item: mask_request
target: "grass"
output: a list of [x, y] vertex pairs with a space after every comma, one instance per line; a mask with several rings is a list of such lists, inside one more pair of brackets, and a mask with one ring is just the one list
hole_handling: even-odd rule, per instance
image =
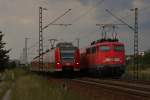
[[6, 69], [4, 72], [0, 73], [0, 81], [1, 79], [0, 84], [0, 100], [2, 100], [2, 99], [4, 95], [7, 91], [9, 89], [12, 87], [12, 83], [13, 83], [19, 78], [27, 74], [27, 71], [26, 71], [22, 69], [17, 68], [13, 69], [8, 69], [10, 70]]
[[[11, 100], [77, 100], [75, 99], [81, 100], [81, 97], [72, 91], [71, 90], [67, 90], [61, 86], [54, 84], [51, 83], [43, 76], [38, 75], [27, 71], [22, 69], [17, 68], [15, 69], [7, 70], [3, 73], [2, 78], [2, 82], [0, 82], [0, 100], [1, 100], [4, 95], [5, 94], [7, 90], [11, 88]], [[16, 83], [13, 85], [12, 87], [12, 83]]]
[[[5, 94], [7, 90], [11, 88], [11, 100], [77, 100], [75, 99], [81, 100], [81, 97], [76, 94], [78, 93], [75, 93], [72, 91], [64, 89], [62, 86], [59, 86], [55, 84], [50, 83], [45, 77], [41, 76], [38, 75], [27, 71], [19, 68], [14, 68], [16, 69], [7, 70], [3, 73], [2, 73], [0, 78], [3, 80], [0, 83], [0, 100], [1, 100], [4, 95]], [[13, 85], [12, 87], [12, 83], [16, 83]]]
[[135, 73], [138, 73], [138, 78], [140, 80], [150, 80], [150, 67], [146, 67], [148, 66], [141, 68], [140, 67], [138, 72], [136, 70], [135, 72], [133, 67], [134, 66], [127, 66], [126, 72], [123, 76], [123, 78], [128, 79], [133, 79], [137, 76], [136, 75]]
[[[12, 89], [12, 100], [76, 100], [78, 96], [74, 93], [70, 91], [68, 91], [64, 89], [60, 86], [56, 86], [55, 84], [49, 84], [48, 80], [47, 80], [40, 76], [36, 75], [35, 75], [29, 74], [31, 75], [27, 75], [22, 77], [17, 80], [15, 85]], [[80, 100], [80, 98], [77, 99]]]
[[[144, 70], [146, 70], [150, 68], [150, 65], [148, 64], [145, 65], [139, 64], [139, 69]], [[132, 64], [128, 65], [127, 65], [126, 69], [129, 71], [134, 70], [134, 65]]]
[[7, 90], [11, 87], [11, 81], [3, 81], [5, 82], [1, 82], [0, 85], [0, 100], [2, 100], [2, 98]]
[[11, 88], [12, 84], [14, 80], [14, 72], [11, 70], [5, 70], [2, 74], [1, 72], [0, 80], [1, 78], [0, 87], [0, 100], [1, 100], [4, 95], [9, 88]]

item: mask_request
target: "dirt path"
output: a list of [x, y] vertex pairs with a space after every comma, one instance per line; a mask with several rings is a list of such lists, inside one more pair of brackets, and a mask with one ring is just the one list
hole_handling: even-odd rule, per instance
[[12, 91], [11, 88], [16, 84], [14, 83], [16, 82], [12, 83], [12, 85], [10, 89], [8, 89], [4, 96], [3, 96], [2, 100], [11, 100], [11, 95]]
[[10, 96], [11, 92], [11, 89], [9, 89], [5, 94], [2, 99], [3, 100], [10, 100], [11, 98], [11, 94]]

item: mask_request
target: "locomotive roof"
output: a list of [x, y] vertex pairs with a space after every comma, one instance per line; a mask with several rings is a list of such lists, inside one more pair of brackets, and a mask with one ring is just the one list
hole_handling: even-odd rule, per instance
[[123, 43], [120, 43], [118, 39], [116, 38], [104, 38], [100, 39], [96, 41], [91, 42], [91, 46], [99, 45], [103, 45], [106, 44], [104, 45], [108, 44], [106, 45], [111, 44], [122, 44], [123, 46]]
[[104, 41], [106, 42], [100, 42], [90, 45], [89, 47], [97, 46], [102, 45], [108, 45], [115, 44], [118, 45], [116, 44], [121, 45], [125, 45], [122, 43], [117, 41], [115, 42]]

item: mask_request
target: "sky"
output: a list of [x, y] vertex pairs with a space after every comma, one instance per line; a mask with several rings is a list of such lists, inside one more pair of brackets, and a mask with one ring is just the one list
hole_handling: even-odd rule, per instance
[[[134, 12], [129, 9], [137, 8], [139, 9], [138, 13], [139, 31], [139, 50], [144, 51], [150, 49], [150, 22], [149, 17], [150, 19], [150, 0], [0, 0], [0, 30], [5, 34], [4, 39], [6, 43], [6, 49], [12, 49], [9, 54], [11, 59], [20, 59], [21, 54], [22, 56], [23, 49], [25, 46], [25, 38], [29, 38], [28, 43], [28, 54], [29, 54], [28, 58], [31, 59], [36, 56], [37, 56], [38, 52], [38, 45], [39, 15], [39, 6], [41, 6], [48, 9], [43, 11], [43, 26], [48, 24], [61, 15], [69, 9], [71, 9], [71, 11], [57, 21], [56, 24], [73, 24], [69, 27], [52, 25], [47, 28], [43, 31], [44, 43], [44, 51], [50, 47], [48, 39], [56, 38], [60, 41], [64, 41], [73, 42], [77, 46], [77, 38], [80, 38], [80, 48], [84, 48], [90, 44], [93, 41], [101, 38], [101, 29], [95, 24], [104, 24], [117, 23], [121, 23], [104, 10], [108, 9], [114, 14], [123, 20], [130, 25], [134, 26]], [[126, 54], [130, 54], [133, 53], [134, 34], [133, 30], [130, 29], [126, 26], [119, 26], [116, 30], [119, 40], [125, 44]], [[109, 34], [112, 30], [109, 29]]]

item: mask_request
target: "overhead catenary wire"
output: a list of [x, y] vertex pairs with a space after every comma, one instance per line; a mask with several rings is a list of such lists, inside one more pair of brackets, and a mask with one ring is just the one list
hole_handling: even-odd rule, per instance
[[[105, 0], [101, 0], [97, 2], [96, 1], [96, 5], [89, 8], [87, 11], [80, 15], [72, 21], [72, 23], [76, 23], [77, 22], [82, 18], [92, 11], [94, 10], [92, 9], [95, 9], [98, 5], [102, 4]], [[43, 28], [43, 29], [47, 28], [47, 26], [52, 24], [60, 18], [59, 16], [58, 18], [57, 18], [53, 21], [44, 27]], [[36, 46], [38, 43], [37, 41], [36, 43], [32, 45], [28, 48], [29, 50]], [[63, 17], [65, 14], [71, 10], [70, 8], [67, 12], [66, 11], [64, 15], [62, 15]], [[63, 32], [65, 30], [64, 28]]]
[[[94, 10], [92, 9], [95, 9], [98, 5], [102, 4], [105, 0], [101, 0], [95, 3], [96, 5], [91, 7], [83, 13], [73, 20], [71, 23], [75, 23], [79, 21], [80, 19], [84, 17], [89, 13], [92, 11]], [[47, 26], [52, 24], [58, 20], [59, 18], [60, 17], [57, 18], [53, 21], [44, 27], [43, 28], [43, 29]], [[61, 17], [63, 16], [71, 10], [70, 8], [69, 10], [64, 13]], [[75, 8], [75, 7], [74, 6], [74, 8]]]
[[[91, 7], [83, 13], [73, 20], [71, 22], [72, 25], [76, 23], [82, 18], [86, 16], [88, 14], [95, 9], [96, 9], [96, 7], [104, 2], [106, 0], [101, 0], [95, 3], [96, 5]], [[62, 34], [64, 30], [66, 30], [66, 26], [65, 29], [61, 30], [62, 31], [58, 32]], [[57, 38], [59, 36], [58, 34]], [[50, 37], [45, 37], [48, 38]]]
[[[140, 13], [141, 14], [145, 12], [146, 10], [150, 8], [150, 5], [146, 5], [146, 6], [139, 9]], [[121, 18], [125, 20], [126, 18], [130, 18], [128, 17], [132, 14], [130, 13], [129, 13], [124, 16], [119, 18]], [[115, 23], [119, 21], [117, 20], [113, 21], [110, 23]], [[120, 14], [124, 14], [124, 12], [123, 12]], [[130, 10], [129, 8], [128, 10]]]
[[[87, 11], [87, 13], [85, 12], [85, 15], [83, 14], [80, 15], [81, 15], [74, 19], [73, 21], [76, 21], [74, 23], [77, 23], [80, 19], [87, 15], [89, 12], [93, 10], [90, 10], [89, 12]], [[148, 7], [147, 6], [139, 10], [142, 10], [142, 9], [148, 9]], [[63, 31], [67, 29], [65, 28]], [[62, 31], [60, 33], [63, 33]], [[127, 17], [125, 17], [126, 19]], [[89, 10], [90, 8], [88, 9]], [[103, 0], [102, 0], [103, 1]], [[99, 1], [100, 2], [100, 1]], [[92, 9], [92, 8], [91, 8]], [[93, 8], [94, 9], [94, 8]], [[128, 16], [129, 16], [129, 15]], [[76, 33], [77, 33], [77, 32]], [[84, 35], [85, 36], [85, 35]]]
[[[52, 25], [65, 25], [63, 24], [54, 24], [54, 23], [64, 16], [69, 12], [72, 10], [70, 9], [67, 10], [67, 11], [58, 17], [48, 24], [41, 29], [43, 30], [49, 26]], [[70, 25], [72, 24], [67, 24]]]
[[[71, 25], [71, 24], [54, 24], [55, 22], [58, 21], [59, 19], [66, 15], [68, 12], [71, 11], [71, 9], [68, 9], [66, 12], [60, 15], [59, 17], [58, 17], [48, 24], [46, 26], [43, 27], [41, 27], [41, 31], [40, 32], [49, 26], [51, 25], [61, 25], [62, 26], [62, 25], [68, 26], [68, 25]], [[27, 49], [30, 49], [33, 48], [37, 43], [41, 44], [39, 41], [35, 43], [35, 45], [33, 45], [30, 48]], [[42, 49], [39, 48], [39, 50], [42, 50], [43, 53], [43, 46], [42, 46]], [[44, 39], [42, 35], [42, 44], [43, 44], [43, 39]], [[41, 20], [40, 21], [43, 19], [40, 16]], [[40, 55], [40, 53], [39, 54]], [[41, 10], [40, 10], [41, 11]], [[41, 14], [41, 13], [40, 14]], [[41, 15], [42, 16], [42, 15]], [[40, 35], [41, 36], [41, 35]], [[39, 46], [40, 47], [40, 46]], [[40, 52], [40, 51], [39, 51]], [[43, 58], [42, 59], [43, 59]]]
[[[96, 6], [93, 6], [91, 7], [86, 11], [73, 20], [72, 23], [75, 23], [85, 16], [94, 9], [97, 8], [95, 7], [103, 3], [104, 1], [105, 0], [101, 0], [97, 2], [96, 1]], [[37, 43], [38, 45], [38, 42], [34, 43], [36, 44], [31, 45], [28, 49], [29, 49], [33, 48]], [[58, 33], [62, 33], [65, 29], [66, 31], [66, 28], [62, 30]], [[75, 6], [74, 8], [76, 8]]]
[[[93, 10], [97, 8], [97, 6], [101, 5], [105, 0], [101, 0], [97, 2], [94, 4], [96, 5], [91, 7], [83, 13], [81, 14], [73, 20], [71, 21], [72, 25], [72, 26], [83, 18], [88, 14], [92, 12]], [[61, 33], [62, 34], [67, 28], [63, 29], [58, 33]], [[59, 36], [58, 34], [57, 38]], [[70, 27], [69, 29], [71, 29]]]

